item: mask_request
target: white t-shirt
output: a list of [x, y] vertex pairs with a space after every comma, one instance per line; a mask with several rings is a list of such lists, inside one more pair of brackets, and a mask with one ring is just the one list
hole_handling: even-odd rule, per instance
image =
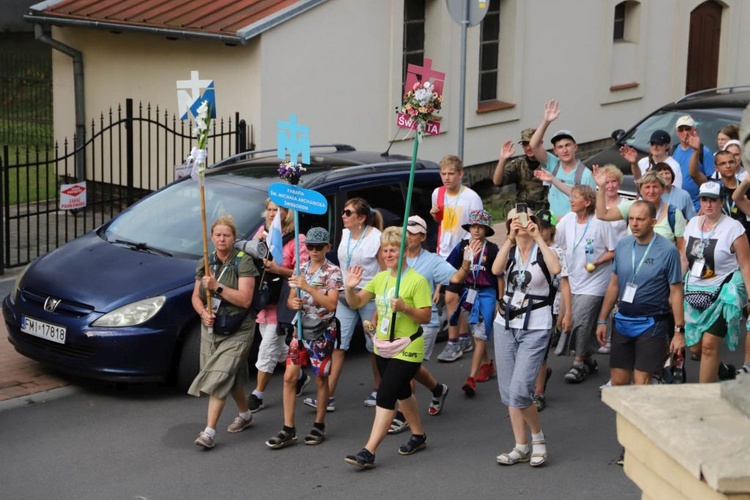
[[342, 233], [342, 238], [337, 253], [343, 278], [345, 282], [348, 271], [348, 267], [358, 265], [363, 268], [363, 272], [361, 281], [357, 288], [361, 288], [371, 281], [375, 274], [381, 271], [379, 262], [377, 258], [380, 247], [381, 231], [374, 227], [368, 226], [359, 238], [355, 240], [351, 238], [351, 234], [349, 230], [345, 228]]
[[557, 289], [552, 311], [555, 315], [559, 314], [561, 298], [560, 283], [562, 279], [568, 277], [568, 269], [564, 250], [556, 244], [549, 247], [556, 252], [561, 266], [561, 272], [552, 278], [553, 284]]
[[[745, 237], [745, 230], [740, 222], [724, 215], [714, 230], [702, 234], [701, 229], [704, 220], [704, 216], [696, 216], [688, 222], [684, 235], [686, 243], [685, 250], [689, 265], [688, 270], [692, 271], [694, 263], [698, 258], [703, 245], [703, 256], [705, 261], [700, 279], [689, 276], [688, 285], [709, 286], [715, 287], [721, 284], [726, 276], [738, 269], [738, 263], [736, 255], [731, 250], [732, 243], [739, 237]], [[701, 245], [701, 239], [707, 239], [707, 244]]]
[[[682, 188], [682, 184], [683, 180], [681, 167], [677, 161], [669, 155], [663, 163], [667, 164], [673, 169], [674, 177], [672, 185], [677, 187]], [[649, 157], [647, 156], [642, 158], [637, 162], [641, 172], [641, 175], [645, 174], [648, 170], [650, 166]]]
[[[468, 223], [470, 213], [475, 210], [479, 210], [483, 209], [483, 204], [481, 199], [477, 193], [468, 187], [462, 186], [457, 195], [453, 196], [446, 191], [442, 204], [443, 208], [443, 216], [440, 228], [440, 239], [436, 253], [442, 257], [447, 258], [453, 249], [461, 240], [466, 239], [471, 235], [461, 227]], [[436, 188], [432, 194], [432, 205], [438, 205], [438, 193], [440, 188]]]
[[[519, 287], [523, 287], [527, 295], [545, 297], [549, 296], [549, 285], [543, 271], [537, 262], [537, 254], [540, 250], [535, 246], [529, 257], [529, 262], [520, 263], [520, 252], [515, 249], [515, 265], [506, 277], [506, 292], [504, 296], [506, 303], [511, 301], [515, 283], [520, 283]], [[531, 311], [528, 324], [525, 329], [530, 330], [546, 330], [552, 328], [552, 315], [550, 306], [545, 306]], [[509, 324], [511, 328], [524, 329], [526, 313], [523, 313], [510, 320]], [[505, 319], [498, 313], [495, 318], [495, 322], [505, 326]], [[524, 276], [519, 276], [522, 268]]]
[[610, 263], [597, 266], [596, 270], [590, 273], [586, 270], [587, 260], [587, 246], [589, 253], [589, 262], [597, 261], [605, 252], [614, 250], [616, 246], [616, 240], [610, 224], [596, 218], [593, 214], [582, 224], [577, 222], [577, 216], [575, 212], [570, 212], [558, 222], [556, 236], [556, 244], [564, 248], [568, 270], [568, 276], [572, 294], [602, 296], [606, 290], [612, 271]]

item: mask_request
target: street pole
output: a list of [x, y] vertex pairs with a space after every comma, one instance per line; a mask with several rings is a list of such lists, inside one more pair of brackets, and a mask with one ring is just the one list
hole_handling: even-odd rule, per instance
[[467, 40], [467, 34], [469, 22], [469, 0], [464, 0], [462, 5], [461, 38], [460, 86], [459, 95], [459, 117], [458, 156], [465, 164], [464, 151], [465, 112], [466, 78], [466, 62]]

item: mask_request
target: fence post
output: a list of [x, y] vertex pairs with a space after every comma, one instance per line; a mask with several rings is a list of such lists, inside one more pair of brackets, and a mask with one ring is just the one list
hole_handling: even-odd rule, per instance
[[129, 97], [126, 101], [126, 116], [125, 120], [126, 136], [126, 162], [127, 188], [126, 194], [127, 206], [133, 205], [134, 193], [134, 141], [133, 137], [134, 133], [133, 128], [133, 99]]
[[2, 228], [0, 231], [0, 251], [2, 254], [2, 259], [0, 259], [0, 274], [4, 275], [6, 258], [7, 256], [9, 259], [9, 248], [6, 249], [5, 241], [6, 229], [10, 226], [10, 222], [7, 218], [6, 207], [6, 200], [5, 193], [7, 185], [6, 180], [8, 176], [6, 173], [9, 162], [9, 149], [8, 145], [3, 145], [3, 155], [0, 159], [0, 219], [3, 223]]
[[236, 153], [238, 154], [243, 152], [247, 150], [247, 136], [246, 123], [244, 119], [240, 120], [239, 112], [236, 112], [235, 124], [236, 128]]

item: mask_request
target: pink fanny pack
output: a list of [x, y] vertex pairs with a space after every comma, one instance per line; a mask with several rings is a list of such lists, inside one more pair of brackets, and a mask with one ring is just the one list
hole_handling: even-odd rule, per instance
[[374, 338], [373, 340], [374, 344], [377, 349], [377, 354], [384, 358], [392, 358], [397, 355], [402, 351], [414, 340], [420, 337], [423, 332], [421, 326], [417, 331], [417, 332], [408, 337], [404, 337], [391, 340], [380, 339]]

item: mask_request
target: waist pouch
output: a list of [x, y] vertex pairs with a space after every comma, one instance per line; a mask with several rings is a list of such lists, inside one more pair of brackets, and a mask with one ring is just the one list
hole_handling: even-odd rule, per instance
[[391, 340], [374, 338], [373, 341], [375, 346], [378, 350], [378, 355], [384, 358], [392, 358], [397, 355], [409, 345], [414, 340], [418, 338], [422, 335], [423, 331], [420, 326], [416, 333], [413, 334], [409, 337], [404, 337]]
[[629, 317], [617, 312], [614, 316], [615, 326], [619, 333], [627, 337], [634, 338], [639, 336], [652, 327], [657, 323], [653, 317]]

